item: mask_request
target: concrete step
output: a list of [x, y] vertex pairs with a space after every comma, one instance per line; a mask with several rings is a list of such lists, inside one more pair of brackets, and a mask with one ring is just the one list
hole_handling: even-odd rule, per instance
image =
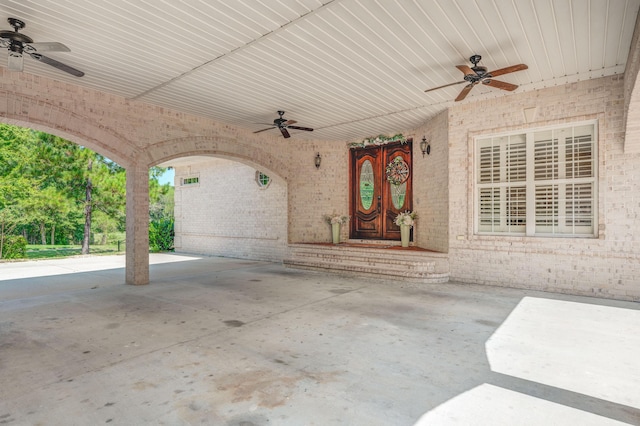
[[358, 244], [348, 243], [335, 245], [327, 244], [289, 244], [289, 257], [283, 260], [283, 264], [287, 267], [292, 268], [329, 271], [385, 278], [392, 278], [409, 281], [427, 283], [441, 283], [449, 281], [449, 265], [448, 254], [433, 252], [412, 247], [402, 248], [396, 245], [370, 244]]

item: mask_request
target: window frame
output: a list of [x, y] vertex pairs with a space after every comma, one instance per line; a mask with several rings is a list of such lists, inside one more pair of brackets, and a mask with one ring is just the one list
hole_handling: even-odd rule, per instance
[[[268, 188], [272, 182], [272, 178], [268, 175], [262, 171], [256, 170], [255, 175], [255, 181], [260, 189], [264, 190]], [[267, 179], [266, 184], [261, 177], [265, 177]]]
[[199, 174], [194, 174], [186, 176], [180, 177], [180, 186], [183, 187], [196, 187], [200, 185], [199, 178]]
[[[599, 172], [601, 166], [599, 162], [599, 124], [597, 119], [593, 119], [491, 134], [480, 134], [473, 137], [472, 150], [473, 234], [479, 236], [497, 236], [559, 238], [599, 238]], [[557, 171], [553, 171], [550, 179], [541, 179], [536, 175], [536, 146], [536, 142], [542, 142], [535, 137], [547, 132], [553, 135], [561, 130], [571, 130], [571, 136], [565, 136], [555, 149], [556, 156], [553, 164], [537, 163], [545, 169], [543, 173], [553, 165], [563, 174], [567, 172], [567, 165], [564, 158], [568, 148], [573, 147], [569, 142], [576, 144], [575, 138], [582, 136], [575, 131], [588, 126], [592, 128], [592, 140], [590, 146], [590, 156], [591, 177], [577, 176], [575, 166], [572, 170], [573, 177], [558, 176]], [[497, 139], [510, 140], [515, 137], [524, 138], [526, 154], [525, 165], [527, 178], [523, 181], [502, 180], [486, 182], [480, 182], [481, 174], [483, 179], [487, 179], [487, 169], [481, 170], [481, 144]], [[525, 211], [524, 220], [525, 224], [510, 230], [506, 224], [509, 219], [517, 216], [498, 216], [500, 222], [497, 227], [502, 226], [504, 230], [483, 230], [481, 222], [483, 218], [480, 201], [482, 190], [488, 188], [506, 188], [497, 190], [503, 195], [511, 188], [523, 188], [526, 194], [524, 199]], [[567, 225], [567, 217], [560, 212], [581, 208], [575, 201], [580, 200], [577, 196], [571, 201], [559, 196], [545, 205], [543, 199], [536, 200], [536, 190], [542, 191], [554, 186], [563, 190], [578, 191], [590, 184], [591, 195], [590, 200], [591, 225], [582, 227], [590, 232], [575, 232], [580, 230], [579, 219], [574, 216], [571, 225]], [[555, 210], [551, 220], [560, 224], [548, 232], [541, 231], [541, 226], [537, 222], [541, 219], [540, 210], [546, 206]], [[501, 148], [509, 143], [500, 145], [499, 153], [500, 161], [504, 160], [508, 149]], [[499, 197], [500, 211], [506, 211], [507, 199]], [[501, 168], [498, 163], [499, 174], [510, 173], [506, 164]], [[572, 165], [583, 161], [574, 157]], [[575, 231], [569, 233], [567, 229]], [[491, 144], [485, 146], [498, 146]]]

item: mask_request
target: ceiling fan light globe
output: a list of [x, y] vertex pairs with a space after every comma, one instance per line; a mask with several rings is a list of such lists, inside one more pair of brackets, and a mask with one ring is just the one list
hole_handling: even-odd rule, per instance
[[9, 52], [8, 58], [8, 62], [7, 66], [10, 71], [14, 71], [19, 72], [23, 71], [23, 56], [20, 54], [13, 52]]

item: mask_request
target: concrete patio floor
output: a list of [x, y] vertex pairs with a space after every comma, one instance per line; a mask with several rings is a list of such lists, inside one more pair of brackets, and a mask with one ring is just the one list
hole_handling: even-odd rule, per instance
[[640, 424], [640, 303], [626, 302], [457, 283], [421, 285], [287, 269], [278, 264], [233, 259], [160, 254], [151, 256], [151, 285], [138, 287], [124, 285], [124, 256], [93, 257], [0, 264], [0, 424], [51, 425], [260, 425], [586, 425]]

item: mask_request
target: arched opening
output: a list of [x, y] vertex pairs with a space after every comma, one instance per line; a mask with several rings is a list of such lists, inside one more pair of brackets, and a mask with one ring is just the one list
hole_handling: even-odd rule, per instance
[[[124, 252], [125, 226], [125, 169], [114, 161], [87, 146], [47, 132], [29, 127], [0, 123], [0, 258], [38, 257], [58, 257], [75, 254]], [[20, 242], [28, 244], [29, 250], [16, 251]]]
[[[126, 284], [143, 285], [149, 283], [149, 167], [176, 158], [192, 155], [213, 155], [234, 159], [245, 164], [261, 164], [273, 176], [279, 175], [285, 181], [290, 175], [291, 165], [282, 158], [270, 144], [256, 143], [260, 138], [246, 132], [240, 139], [236, 131], [220, 133], [213, 122], [197, 123], [191, 131], [199, 136], [170, 137], [176, 134], [183, 134], [184, 123], [167, 113], [141, 104], [130, 103], [116, 97], [104, 97], [99, 94], [91, 98], [92, 102], [67, 102], [69, 94], [63, 90], [50, 92], [46, 99], [32, 96], [33, 87], [29, 87], [28, 93], [21, 93], [20, 81], [16, 80], [15, 91], [2, 91], [9, 105], [18, 105], [22, 108], [13, 109], [0, 119], [11, 123], [51, 133], [92, 149], [126, 168]], [[84, 91], [72, 86], [64, 87], [74, 96], [84, 96]], [[286, 244], [286, 233], [278, 240]], [[42, 88], [42, 93], [52, 88], [48, 86]], [[166, 126], [158, 126], [157, 122], [165, 122]], [[51, 101], [57, 97], [66, 101]]]

